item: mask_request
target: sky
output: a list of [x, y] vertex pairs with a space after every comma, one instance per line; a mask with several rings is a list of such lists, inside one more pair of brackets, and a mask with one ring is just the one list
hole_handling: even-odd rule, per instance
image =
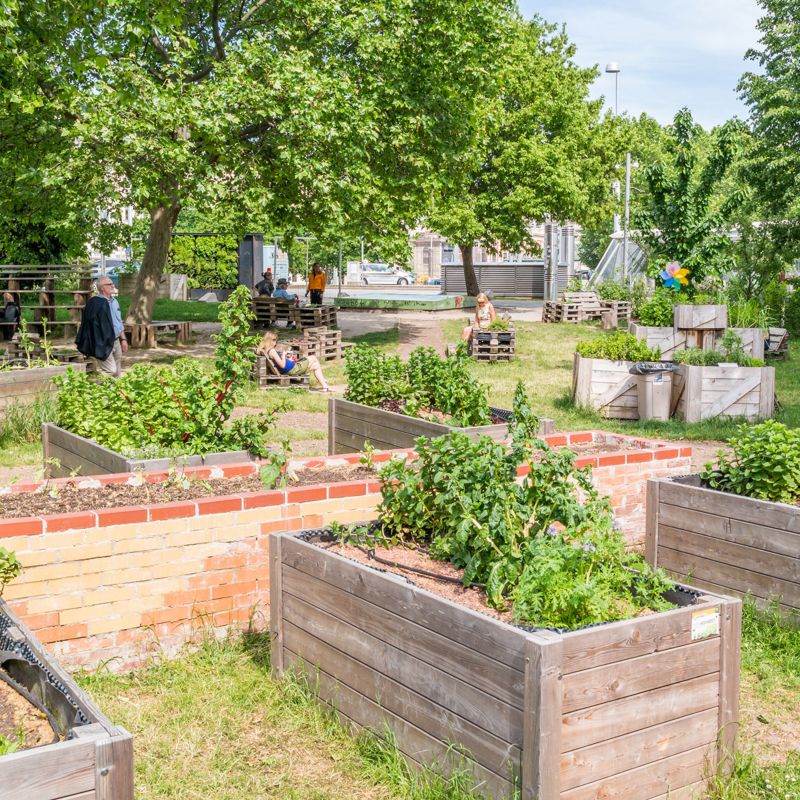
[[591, 90], [594, 97], [604, 96], [609, 107], [614, 105], [614, 76], [603, 72], [608, 62], [618, 62], [622, 71], [619, 76], [619, 110], [637, 116], [643, 111], [663, 124], [671, 122], [676, 111], [687, 105], [696, 121], [709, 128], [735, 116], [746, 119], [748, 111], [737, 96], [736, 87], [741, 74], [754, 66], [743, 58], [746, 50], [758, 44], [757, 21], [762, 12], [756, 0], [583, 0], [518, 0], [522, 12], [527, 18], [537, 13], [547, 21], [566, 24], [567, 34], [577, 48], [575, 59], [580, 66], [599, 65], [601, 74]]

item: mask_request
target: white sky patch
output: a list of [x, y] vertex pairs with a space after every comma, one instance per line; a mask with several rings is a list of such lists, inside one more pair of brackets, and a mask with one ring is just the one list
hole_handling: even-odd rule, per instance
[[678, 108], [688, 106], [698, 122], [709, 128], [734, 116], [745, 117], [747, 112], [735, 92], [740, 76], [753, 65], [743, 59], [747, 50], [758, 43], [758, 34], [755, 25], [762, 12], [756, 0], [592, 0], [519, 0], [522, 13], [527, 17], [537, 13], [548, 21], [566, 24], [568, 36], [577, 48], [576, 60], [581, 66], [599, 65], [601, 73], [592, 90], [593, 97], [604, 96], [609, 107], [614, 104], [614, 76], [602, 73], [607, 62], [616, 61], [620, 63], [620, 111], [636, 115], [644, 111], [662, 123], [670, 122]]

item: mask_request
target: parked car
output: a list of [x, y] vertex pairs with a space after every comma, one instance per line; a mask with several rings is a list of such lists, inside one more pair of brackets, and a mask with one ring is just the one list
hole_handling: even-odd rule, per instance
[[361, 283], [364, 285], [410, 285], [414, 283], [415, 279], [414, 275], [401, 269], [387, 265], [371, 264], [366, 266], [361, 272]]

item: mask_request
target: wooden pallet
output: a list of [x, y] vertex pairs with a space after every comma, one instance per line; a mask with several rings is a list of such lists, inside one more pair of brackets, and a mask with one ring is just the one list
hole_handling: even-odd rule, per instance
[[632, 304], [628, 301], [613, 300], [609, 301], [601, 301], [604, 310], [608, 309], [616, 312], [618, 322], [623, 319], [630, 321], [632, 312]]
[[472, 355], [475, 360], [482, 361], [508, 361], [514, 358], [515, 350], [515, 331], [474, 331], [472, 341]]
[[176, 345], [185, 345], [190, 342], [192, 322], [183, 321], [156, 321], [146, 324], [125, 325], [125, 331], [129, 338], [130, 347], [134, 349], [147, 349], [156, 347], [158, 336], [165, 333], [174, 333]]
[[764, 353], [764, 357], [775, 358], [785, 358], [788, 352], [789, 342], [789, 338], [787, 330], [783, 328], [768, 328], [768, 339]]
[[326, 361], [337, 360], [342, 358], [346, 349], [353, 346], [353, 343], [342, 342], [342, 335], [340, 330], [329, 330], [327, 326], [314, 326], [303, 328], [304, 339], [311, 339], [318, 342], [318, 349], [315, 353], [321, 361]]
[[268, 327], [280, 320], [286, 321], [287, 325], [294, 321], [294, 316], [295, 306], [294, 302], [282, 299], [265, 296], [261, 296], [253, 299], [253, 312], [256, 318], [255, 326], [260, 327]]
[[308, 388], [310, 385], [310, 377], [308, 374], [300, 375], [283, 374], [278, 371], [270, 359], [264, 355], [258, 355], [254, 365], [254, 379], [260, 388]]
[[292, 318], [299, 328], [303, 329], [311, 327], [336, 327], [337, 323], [337, 310], [335, 306], [324, 306], [307, 306], [295, 308], [293, 314]]

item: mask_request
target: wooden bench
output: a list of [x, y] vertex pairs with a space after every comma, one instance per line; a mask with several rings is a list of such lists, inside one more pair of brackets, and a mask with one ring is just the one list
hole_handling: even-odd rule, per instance
[[277, 368], [269, 357], [265, 355], [257, 355], [254, 367], [254, 376], [259, 388], [309, 388], [310, 384], [310, 377], [308, 374], [300, 375], [283, 374]]
[[768, 339], [765, 344], [764, 354], [765, 358], [785, 358], [788, 352], [789, 342], [789, 337], [787, 329], [782, 328], [768, 328]]
[[125, 330], [128, 335], [130, 347], [136, 349], [148, 349], [156, 347], [158, 335], [165, 333], [175, 333], [176, 345], [185, 345], [190, 342], [191, 332], [191, 322], [179, 321], [155, 321], [147, 324], [125, 325]]
[[265, 296], [260, 296], [253, 299], [253, 311], [256, 318], [255, 326], [267, 328], [281, 320], [285, 320], [288, 325], [294, 322], [295, 303], [284, 299]]

